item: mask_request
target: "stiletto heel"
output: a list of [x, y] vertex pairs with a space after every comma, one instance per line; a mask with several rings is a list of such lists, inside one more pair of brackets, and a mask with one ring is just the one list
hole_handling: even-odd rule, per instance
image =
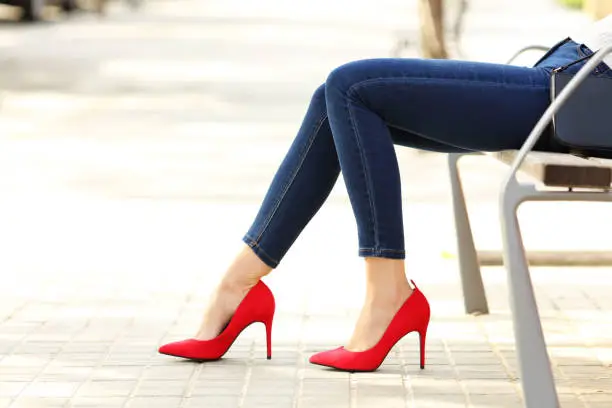
[[424, 369], [425, 355], [425, 347], [426, 333], [430, 318], [430, 309], [428, 301], [412, 280], [411, 282], [414, 287], [413, 292], [400, 308], [378, 342], [370, 349], [360, 352], [353, 352], [341, 347], [331, 350], [318, 353], [310, 358], [310, 363], [334, 368], [339, 370], [352, 372], [375, 371], [382, 363], [393, 346], [407, 334], [415, 331], [419, 333], [420, 345], [420, 366]]
[[270, 360], [272, 356], [272, 343], [271, 339], [272, 333], [272, 320], [269, 321], [265, 323], [266, 333], [266, 339], [267, 355], [267, 359]]
[[275, 308], [275, 302], [273, 294], [263, 282], [259, 281], [246, 295], [225, 327], [217, 337], [209, 340], [202, 340], [190, 339], [166, 344], [159, 348], [159, 353], [199, 361], [208, 361], [220, 359], [225, 354], [242, 331], [251, 324], [262, 321], [266, 325], [267, 355], [269, 360], [271, 356], [271, 329]]
[[426, 328], [425, 331], [419, 332], [419, 337], [420, 357], [420, 368], [423, 369], [425, 368], [425, 356], [426, 336]]

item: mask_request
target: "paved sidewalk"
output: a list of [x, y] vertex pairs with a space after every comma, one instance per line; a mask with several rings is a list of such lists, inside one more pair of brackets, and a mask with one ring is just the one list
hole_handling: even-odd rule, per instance
[[[409, 260], [410, 274], [432, 301], [433, 319], [428, 337], [428, 367], [422, 371], [418, 369], [417, 336], [409, 336], [397, 346], [378, 373], [346, 375], [306, 364], [310, 353], [342, 344], [350, 334], [364, 292], [360, 262], [354, 255], [352, 217], [343, 205], [331, 205], [323, 210], [268, 282], [276, 294], [278, 307], [273, 336], [273, 360], [266, 361], [263, 327], [248, 328], [224, 361], [206, 364], [191, 364], [155, 354], [158, 344], [192, 335], [208, 291], [233, 251], [237, 235], [245, 226], [256, 207], [134, 200], [129, 202], [77, 200], [61, 202], [48, 201], [46, 210], [1, 219], [0, 243], [9, 250], [0, 261], [3, 277], [0, 306], [4, 319], [0, 327], [0, 406], [5, 407], [276, 407], [430, 407], [521, 407], [504, 273], [499, 267], [484, 270], [492, 311], [490, 316], [472, 317], [463, 314], [456, 263], [416, 253]], [[578, 269], [536, 268], [533, 273], [563, 407], [609, 407], [612, 402], [612, 281], [611, 269]]]
[[[56, 24], [28, 27], [0, 26], [2, 104], [0, 119], [0, 408], [91, 407], [333, 408], [381, 407], [492, 408], [521, 406], [503, 269], [484, 269], [492, 314], [478, 317], [464, 315], [456, 262], [442, 255], [454, 252], [454, 238], [444, 157], [399, 150], [403, 173], [409, 273], [431, 300], [433, 317], [428, 338], [428, 366], [420, 371], [416, 336], [409, 336], [396, 347], [377, 374], [345, 374], [307, 365], [311, 353], [342, 344], [349, 336], [363, 297], [362, 264], [356, 256], [355, 226], [342, 182], [269, 281], [278, 301], [273, 338], [273, 360], [265, 360], [264, 328], [255, 326], [244, 332], [225, 360], [196, 365], [155, 354], [158, 344], [192, 335], [210, 289], [236, 249], [297, 126], [311, 92], [333, 67], [351, 59], [388, 55], [397, 32], [417, 27], [414, 0], [289, 2], [278, 0], [151, 1], [142, 13], [128, 14], [116, 3], [106, 21], [87, 16]], [[533, 275], [563, 407], [612, 407], [612, 271], [608, 268], [535, 268]], [[553, 43], [570, 27], [581, 25], [585, 17], [557, 8], [552, 1], [475, 0], [466, 25], [465, 51], [474, 59], [500, 61], [525, 42]], [[612, 218], [605, 207], [570, 204], [555, 207], [529, 206], [522, 212], [529, 249], [609, 249], [609, 237], [589, 230], [592, 225], [602, 229]], [[464, 165], [478, 245], [489, 250], [499, 248], [496, 212], [497, 187], [505, 170], [489, 161], [469, 158]]]

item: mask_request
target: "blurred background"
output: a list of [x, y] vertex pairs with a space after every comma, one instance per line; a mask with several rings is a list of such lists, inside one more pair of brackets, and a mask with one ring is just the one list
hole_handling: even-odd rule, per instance
[[[163, 364], [188, 371], [154, 355], [158, 343], [190, 334], [199, 320], [206, 294], [234, 254], [298, 128], [312, 93], [336, 66], [355, 59], [378, 57], [432, 57], [504, 62], [518, 49], [530, 44], [551, 45], [610, 11], [611, 0], [583, 0], [431, 0], [74, 0], [11, 0], [0, 7], [0, 354], [0, 407], [113, 406], [118, 388], [87, 389], [94, 379], [132, 378], [129, 370]], [[356, 228], [341, 179], [327, 204], [315, 218], [270, 280], [282, 312], [275, 342], [293, 352], [305, 336], [306, 311], [334, 329], [313, 329], [311, 334], [330, 333], [326, 344], [341, 342], [349, 332], [361, 300], [362, 282], [353, 275], [362, 265], [356, 256]], [[432, 337], [451, 342], [477, 332], [481, 342], [488, 341], [487, 327], [463, 316], [456, 268], [454, 231], [445, 156], [398, 148], [405, 202], [408, 259], [412, 277], [429, 289], [441, 322]], [[609, 250], [609, 238], [597, 233], [581, 234], [587, 225], [603, 225], [612, 218], [601, 204], [530, 205], [522, 211], [526, 247], [536, 250]], [[465, 181], [477, 244], [482, 250], [501, 248], [497, 216], [497, 189], [506, 168], [478, 157], [465, 159]], [[495, 286], [491, 309], [503, 311], [491, 318], [495, 341], [511, 344], [511, 329], [504, 295], [504, 273], [497, 268], [485, 276], [489, 288]], [[575, 279], [574, 272], [540, 272], [537, 279], [567, 297]], [[106, 398], [107, 404], [61, 405], [75, 398], [77, 387], [83, 398], [94, 395]], [[261, 376], [287, 377], [282, 361]], [[32, 382], [43, 379], [63, 382], [52, 387]], [[595, 272], [600, 287], [612, 275]], [[520, 63], [532, 64], [540, 55], [526, 55]], [[452, 323], [462, 321], [469, 329], [456, 330]], [[42, 398], [58, 400], [57, 405], [42, 405]], [[173, 389], [152, 385], [147, 392]], [[296, 362], [301, 368], [308, 350]], [[582, 222], [558, 223], [578, 217]], [[330, 285], [316, 285], [321, 278]]]
[[[290, 2], [279, 0], [109, 0], [99, 4], [96, 0], [34, 4], [37, 0], [21, 0], [20, 6], [0, 6], [0, 270], [7, 274], [7, 292], [29, 290], [22, 296], [7, 294], [4, 300], [7, 314], [37, 295], [36, 290], [56, 289], [77, 278], [69, 293], [83, 293], [85, 286], [97, 290], [105, 278], [113, 288], [130, 280], [164, 289], [176, 270], [202, 280], [203, 259], [213, 263], [208, 277], [216, 277], [234, 253], [300, 123], [311, 94], [333, 68], [351, 60], [376, 57], [432, 57], [504, 62], [519, 48], [532, 44], [551, 45], [609, 11], [610, 1], [585, 0], [583, 5], [565, 0], [353, 0]], [[399, 148], [407, 229], [411, 258], [428, 262], [456, 253], [445, 156]], [[326, 206], [288, 256], [289, 265], [316, 248], [340, 247], [337, 257], [353, 259], [356, 235], [345, 189], [341, 179]], [[465, 163], [465, 176], [478, 246], [485, 249], [500, 249], [499, 233], [495, 223], [497, 188], [505, 169], [487, 160], [468, 158]], [[553, 212], [534, 209], [526, 215], [539, 218], [537, 223], [525, 223], [527, 245], [537, 250], [602, 249], [607, 244], [596, 235], [568, 241], [566, 234], [549, 234], [559, 226]], [[594, 226], [611, 216], [568, 204], [566, 211], [578, 211], [586, 224], [592, 214]], [[532, 64], [540, 55], [527, 55], [521, 63]], [[331, 219], [336, 228], [333, 234], [323, 234]], [[324, 259], [335, 256], [323, 251]]]
[[[30, 0], [19, 0], [21, 7], [0, 5], [0, 206], [17, 206], [18, 211], [0, 211], [0, 215], [21, 226], [0, 239], [7, 239], [8, 253], [20, 252], [15, 234], [24, 233], [25, 223], [13, 221], [22, 216], [28, 220], [50, 210], [49, 199], [73, 204], [76, 197], [98, 203], [137, 199], [161, 202], [237, 203], [257, 207], [299, 125], [311, 94], [333, 68], [354, 59], [378, 57], [413, 57], [460, 58], [504, 63], [517, 49], [530, 44], [551, 45], [611, 10], [609, 0], [586, 0], [582, 6], [575, 0], [352, 0], [292, 2], [277, 0], [63, 0], [53, 4]], [[448, 185], [443, 155], [422, 154], [400, 147], [406, 202], [447, 206]], [[467, 164], [476, 200], [494, 202], [500, 173], [486, 163]], [[51, 230], [41, 227], [58, 216], [47, 214], [27, 235], [28, 241]], [[345, 190], [340, 181], [331, 200], [347, 204]], [[540, 55], [527, 55], [521, 63], [533, 63]], [[66, 225], [83, 226], [68, 219]]]
[[[609, 0], [586, 0], [586, 13], [577, 8], [576, 0], [451, 0], [313, 1], [303, 2], [231, 0], [58, 0], [51, 4], [41, 0], [19, 0], [20, 6], [0, 6], [0, 144], [1, 163], [0, 186], [5, 194], [66, 191], [116, 197], [161, 197], [255, 199], [261, 196], [299, 124], [311, 93], [334, 67], [354, 59], [391, 56], [457, 58], [502, 62], [525, 44], [552, 44], [604, 12], [591, 4], [610, 4]], [[409, 189], [427, 195], [437, 184]]]

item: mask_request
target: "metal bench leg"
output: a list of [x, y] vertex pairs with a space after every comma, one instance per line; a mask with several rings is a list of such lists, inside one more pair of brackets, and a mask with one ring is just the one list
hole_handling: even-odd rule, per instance
[[488, 306], [472, 232], [467, 211], [466, 203], [458, 168], [458, 161], [464, 154], [452, 153], [448, 155], [448, 161], [451, 184], [454, 215], [460, 272], [464, 297], [464, 302], [466, 313], [489, 314]]
[[[521, 186], [516, 179], [516, 174], [527, 155], [532, 149], [551, 121], [554, 115], [582, 82], [605, 57], [612, 52], [612, 44], [599, 50], [579, 71], [544, 113], [521, 148], [503, 185], [500, 203], [500, 214], [503, 233], [504, 259], [507, 270], [519, 368], [527, 408], [557, 408], [559, 405], [538, 311], [516, 213], [520, 203], [526, 200], [544, 200], [544, 194], [540, 193], [533, 187]], [[547, 201], [575, 200], [590, 201], [606, 201], [610, 198], [609, 194], [599, 194], [571, 192], [553, 194], [546, 197]]]
[[517, 216], [518, 207], [528, 194], [533, 194], [535, 189], [521, 186], [514, 180], [508, 184], [506, 193], [502, 194], [501, 211], [501, 220], [503, 236], [504, 262], [507, 269], [510, 295], [510, 305], [512, 310], [519, 373], [522, 383], [526, 408], [558, 408], [559, 404], [552, 371], [541, 324], [534, 292], [528, 269], [528, 264], [524, 248]]

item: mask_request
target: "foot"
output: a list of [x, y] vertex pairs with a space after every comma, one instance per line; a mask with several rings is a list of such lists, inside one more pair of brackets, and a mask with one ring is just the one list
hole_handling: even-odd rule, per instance
[[395, 295], [386, 297], [368, 296], [359, 316], [352, 336], [349, 342], [344, 348], [349, 351], [358, 352], [367, 350], [376, 345], [383, 335], [397, 312], [413, 292], [408, 284], [406, 287], [399, 289]]
[[228, 282], [224, 279], [218, 286], [213, 293], [207, 306], [206, 306], [202, 322], [196, 334], [193, 338], [197, 340], [209, 340], [218, 336], [230, 320], [237, 308], [251, 288], [257, 283], [258, 279], [253, 282], [248, 280], [240, 282]]
[[250, 290], [258, 283], [260, 279], [272, 270], [266, 265], [254, 254], [250, 248], [245, 247], [238, 255], [211, 296], [208, 304], [205, 310], [202, 322], [199, 329], [194, 337], [197, 340], [209, 340], [218, 336], [223, 330], [242, 301]]

